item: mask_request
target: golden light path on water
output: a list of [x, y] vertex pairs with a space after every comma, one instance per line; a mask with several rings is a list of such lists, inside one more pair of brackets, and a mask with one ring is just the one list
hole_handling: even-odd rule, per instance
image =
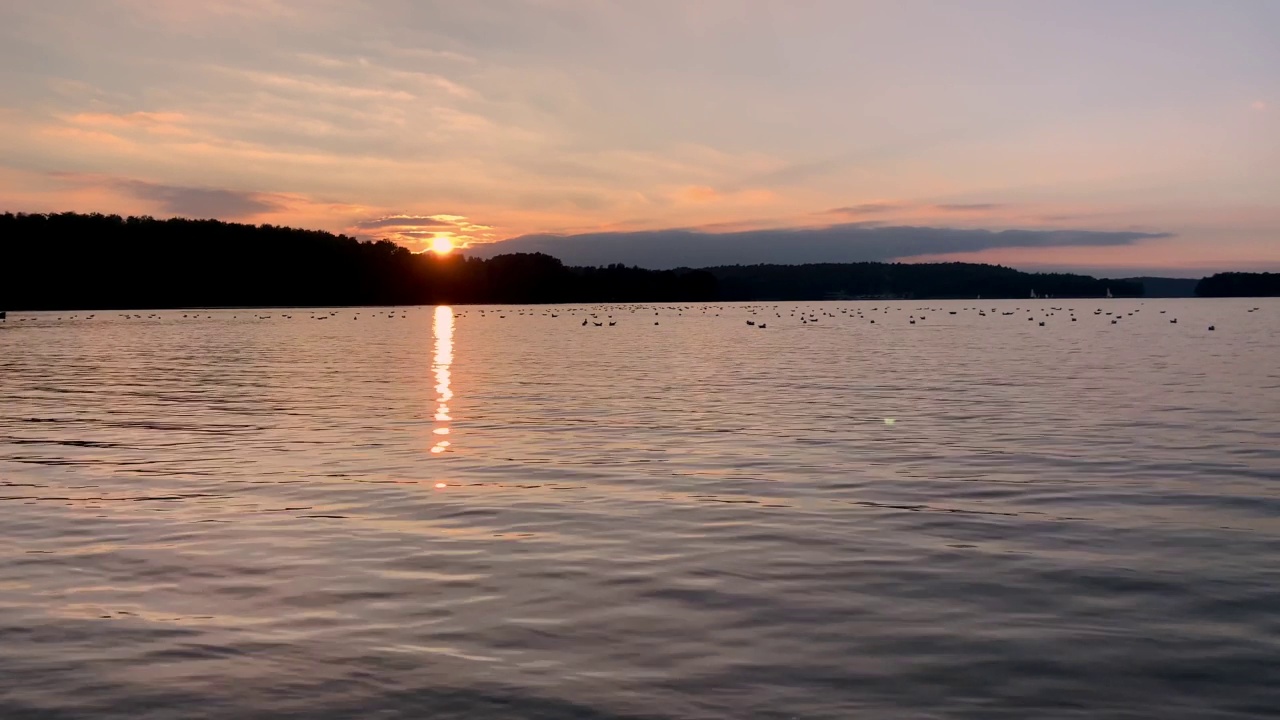
[[435, 311], [433, 319], [433, 351], [432, 370], [435, 382], [436, 404], [434, 415], [435, 426], [432, 433], [436, 441], [429, 451], [433, 454], [443, 453], [451, 444], [449, 437], [451, 429], [449, 424], [451, 420], [449, 404], [453, 396], [450, 384], [451, 375], [450, 370], [453, 360], [453, 342], [454, 316], [452, 308], [448, 306], [438, 306]]

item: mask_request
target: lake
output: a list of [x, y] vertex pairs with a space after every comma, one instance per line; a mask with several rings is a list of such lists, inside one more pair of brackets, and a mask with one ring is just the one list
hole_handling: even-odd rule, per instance
[[0, 338], [0, 718], [579, 718], [587, 720], [801, 718], [1271, 718], [1280, 706], [1280, 300], [1048, 300], [610, 306], [185, 310], [10, 313]]

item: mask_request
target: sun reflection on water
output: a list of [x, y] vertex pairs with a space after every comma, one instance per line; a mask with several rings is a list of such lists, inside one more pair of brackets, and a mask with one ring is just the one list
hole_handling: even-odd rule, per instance
[[[451, 417], [448, 404], [452, 397], [450, 368], [453, 362], [453, 344], [454, 316], [452, 308], [448, 306], [438, 306], [435, 311], [433, 321], [433, 333], [434, 349], [432, 367], [435, 382], [436, 402], [434, 417], [436, 424], [432, 436], [439, 438], [450, 435], [451, 431], [449, 424]], [[450, 445], [449, 440], [439, 439], [431, 448], [430, 452], [434, 454], [443, 453]]]

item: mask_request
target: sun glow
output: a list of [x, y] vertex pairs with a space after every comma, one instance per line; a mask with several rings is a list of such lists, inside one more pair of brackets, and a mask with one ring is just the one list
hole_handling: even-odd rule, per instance
[[430, 247], [431, 251], [439, 255], [445, 255], [451, 252], [455, 247], [453, 241], [450, 237], [443, 235], [435, 235], [430, 242]]

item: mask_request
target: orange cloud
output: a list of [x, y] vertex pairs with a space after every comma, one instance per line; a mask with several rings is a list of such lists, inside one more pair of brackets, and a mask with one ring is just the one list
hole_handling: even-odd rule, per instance
[[700, 205], [719, 203], [739, 205], [759, 205], [771, 203], [777, 199], [777, 195], [773, 191], [765, 189], [751, 189], [732, 192], [721, 192], [710, 186], [696, 185], [682, 188], [674, 194], [675, 199], [679, 202]]
[[398, 213], [357, 220], [348, 226], [347, 232], [357, 236], [374, 236], [389, 239], [413, 250], [439, 248], [441, 239], [448, 240], [451, 246], [460, 248], [479, 243], [486, 243], [497, 240], [491, 226], [473, 223], [466, 216], [449, 214], [435, 214], [431, 215]]
[[112, 149], [130, 151], [136, 146], [132, 141], [109, 132], [64, 126], [54, 126], [37, 128], [38, 134], [59, 140], [86, 144], [94, 146], [98, 149]]
[[713, 188], [705, 186], [693, 186], [682, 189], [678, 194], [678, 198], [687, 202], [699, 204], [713, 202], [720, 198], [720, 194]]
[[151, 112], [140, 111], [124, 114], [100, 113], [78, 113], [67, 117], [66, 121], [74, 125], [98, 128], [109, 128], [127, 130], [141, 130], [151, 134], [170, 135], [190, 135], [192, 130], [183, 126], [187, 121], [187, 116], [181, 113], [171, 112]]

